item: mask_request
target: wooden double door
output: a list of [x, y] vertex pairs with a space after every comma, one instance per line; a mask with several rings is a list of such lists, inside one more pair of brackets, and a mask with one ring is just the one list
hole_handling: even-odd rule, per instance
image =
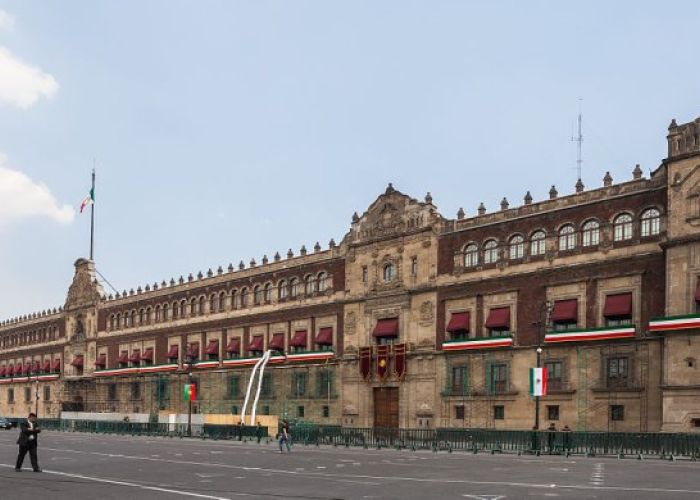
[[399, 387], [378, 387], [374, 389], [374, 427], [387, 428], [399, 428]]

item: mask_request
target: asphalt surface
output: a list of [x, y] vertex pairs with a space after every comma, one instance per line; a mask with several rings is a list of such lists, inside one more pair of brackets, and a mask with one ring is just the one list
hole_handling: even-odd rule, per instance
[[27, 455], [23, 472], [14, 472], [17, 429], [0, 432], [0, 499], [17, 500], [47, 498], [54, 500], [71, 499], [209, 499], [441, 499], [474, 498], [488, 499], [557, 498], [615, 499], [666, 498], [681, 499], [700, 498], [700, 463], [684, 461], [613, 459], [549, 456], [538, 457], [530, 456], [421, 452], [304, 446], [293, 446], [291, 454], [280, 454], [274, 443], [258, 445], [253, 443], [43, 432], [39, 440], [39, 459], [44, 473], [32, 473]]

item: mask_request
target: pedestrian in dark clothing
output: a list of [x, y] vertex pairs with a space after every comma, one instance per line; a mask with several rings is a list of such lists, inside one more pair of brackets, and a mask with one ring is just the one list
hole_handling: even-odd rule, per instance
[[237, 428], [238, 440], [241, 441], [242, 441], [243, 437], [243, 420], [239, 421]]
[[259, 421], [258, 420], [256, 427], [256, 432], [255, 430], [257, 441], [257, 443], [260, 444], [262, 436], [262, 427]]
[[549, 452], [551, 455], [554, 451], [554, 447], [556, 432], [557, 431], [556, 427], [554, 423], [551, 423], [548, 429], [548, 446]]
[[568, 425], [565, 425], [562, 430], [563, 434], [563, 446], [567, 453], [570, 449], [571, 435], [571, 430]]
[[15, 470], [18, 472], [22, 470], [22, 465], [26, 454], [29, 453], [32, 466], [34, 472], [41, 472], [38, 462], [37, 453], [37, 436], [41, 431], [36, 421], [36, 414], [30, 413], [26, 422], [21, 423], [20, 428], [20, 435], [17, 441], [19, 448], [19, 453], [17, 459]]
[[287, 420], [283, 419], [278, 439], [279, 448], [281, 453], [283, 453], [283, 442], [285, 445], [289, 454], [291, 452], [290, 443], [289, 424]]

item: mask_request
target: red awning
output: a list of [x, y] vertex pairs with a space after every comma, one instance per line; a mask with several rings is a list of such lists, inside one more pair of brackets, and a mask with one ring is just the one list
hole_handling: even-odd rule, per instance
[[31, 370], [35, 373], [40, 373], [41, 369], [41, 364], [39, 360], [36, 360], [33, 365], [33, 370]]
[[307, 330], [296, 330], [290, 342], [290, 347], [300, 347], [305, 348], [307, 344]]
[[510, 308], [508, 307], [499, 308], [491, 309], [489, 313], [488, 317], [485, 323], [485, 328], [504, 329], [510, 329]]
[[71, 363], [71, 365], [77, 368], [82, 368], [84, 363], [84, 360], [83, 355], [76, 355], [73, 359]]
[[394, 337], [398, 336], [399, 330], [399, 322], [398, 318], [386, 318], [384, 319], [379, 319], [372, 333], [373, 337], [381, 338], [384, 337]]
[[9, 365], [6, 370], [6, 375], [8, 376], [12, 376], [14, 373], [14, 367], [13, 365]]
[[45, 359], [43, 364], [42, 371], [45, 373], [49, 373], [51, 370], [51, 364], [49, 359]]
[[22, 374], [28, 374], [30, 371], [30, 366], [31, 366], [30, 362], [28, 362], [24, 364], [22, 368]]
[[206, 352], [207, 355], [218, 355], [219, 353], [219, 343], [218, 339], [213, 339], [209, 341]]
[[320, 329], [318, 334], [316, 337], [315, 342], [317, 345], [321, 345], [332, 346], [333, 344], [333, 331], [332, 327], [324, 327]]
[[105, 354], [99, 354], [95, 362], [96, 367], [104, 368], [106, 366], [107, 362], [107, 355]]
[[284, 333], [275, 333], [269, 343], [268, 347], [272, 350], [280, 351], [280, 352], [284, 351]]
[[119, 364], [128, 364], [129, 360], [128, 351], [122, 351], [118, 359]]
[[568, 300], [561, 300], [555, 301], [551, 317], [551, 321], [556, 322], [577, 322], [578, 318], [577, 299], [570, 299]]
[[251, 351], [263, 351], [264, 347], [263, 346], [263, 336], [254, 336], [249, 346], [248, 350]]
[[0, 377], [4, 377], [6, 374], [6, 372], [7, 370], [5, 365], [1, 365], [3, 366], [0, 366]]
[[700, 277], [699, 277], [696, 285], [695, 296], [695, 301], [700, 301]]
[[150, 361], [148, 362], [153, 362], [153, 358], [154, 354], [153, 348], [147, 348], [141, 357], [141, 360]]
[[199, 344], [198, 342], [194, 342], [189, 344], [187, 351], [187, 357], [195, 359], [199, 357]]
[[55, 372], [59, 372], [61, 368], [61, 362], [60, 358], [55, 358], [52, 365], [52, 370]]
[[179, 346], [177, 345], [171, 345], [167, 355], [168, 360], [169, 359], [177, 359], [179, 356]]
[[133, 363], [139, 363], [141, 359], [140, 350], [136, 349], [132, 351], [132, 353], [129, 358], [129, 361]]
[[453, 312], [451, 317], [446, 329], [449, 332], [453, 332], [462, 331], [469, 332], [470, 326], [470, 312]]
[[236, 337], [232, 337], [226, 347], [226, 351], [227, 353], [231, 353], [240, 354], [240, 338]]
[[606, 297], [603, 315], [606, 317], [620, 317], [631, 316], [632, 312], [632, 293], [625, 293], [623, 294], [607, 295]]

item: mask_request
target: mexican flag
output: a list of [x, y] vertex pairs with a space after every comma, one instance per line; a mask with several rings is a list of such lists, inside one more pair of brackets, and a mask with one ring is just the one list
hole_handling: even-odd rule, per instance
[[532, 396], [545, 396], [547, 392], [547, 375], [546, 368], [541, 367], [539, 368], [530, 368], [530, 385], [529, 394]]
[[80, 208], [80, 213], [82, 213], [85, 208], [89, 205], [94, 204], [94, 188], [90, 190], [89, 195], [84, 198], [81, 203]]
[[196, 399], [196, 385], [194, 384], [185, 384], [184, 387], [184, 400], [187, 401], [195, 401]]

